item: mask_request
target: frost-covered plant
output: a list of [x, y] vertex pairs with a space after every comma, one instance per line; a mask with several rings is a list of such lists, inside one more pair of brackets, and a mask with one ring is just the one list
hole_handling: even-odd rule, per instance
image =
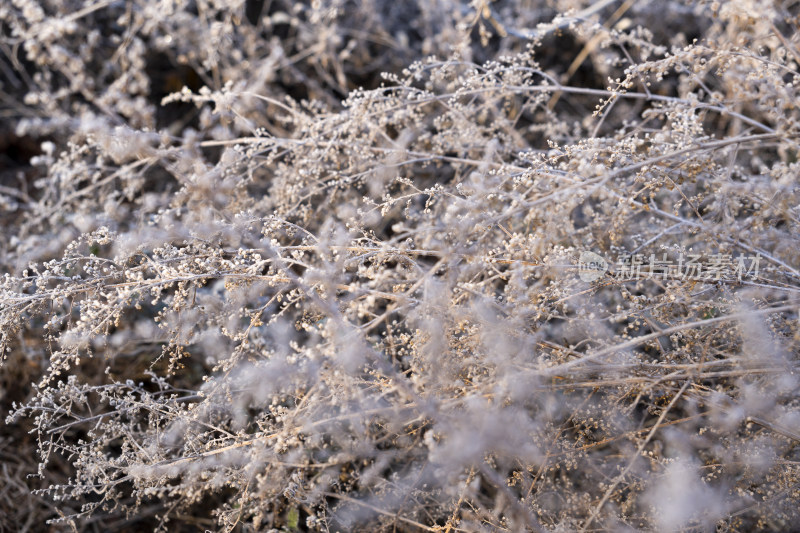
[[[4, 113], [14, 120], [5, 142], [32, 152], [1, 179], [0, 206], [8, 237], [0, 246], [0, 352], [6, 429], [0, 445], [9, 489], [0, 494], [10, 530], [25, 510], [32, 529], [50, 520], [77, 530], [365, 531], [789, 530], [799, 518], [798, 313], [800, 229], [797, 19], [786, 4], [646, 2], [317, 2], [35, 2], [16, 0], [1, 8]], [[24, 455], [38, 454], [38, 472]]]

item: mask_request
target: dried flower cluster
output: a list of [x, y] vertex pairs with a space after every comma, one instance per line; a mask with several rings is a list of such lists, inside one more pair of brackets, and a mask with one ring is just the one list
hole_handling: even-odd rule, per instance
[[[12, 0], [0, 4], [0, 147], [0, 212], [5, 238], [0, 241], [0, 409], [5, 420], [0, 440], [0, 530], [151, 531], [743, 531], [790, 531], [800, 520], [800, 301], [800, 10], [796, 2], [548, 0], [407, 1], [281, 0]], [[707, 270], [667, 274], [667, 258], [695, 257]], [[595, 276], [581, 276], [584, 257], [591, 257]]]

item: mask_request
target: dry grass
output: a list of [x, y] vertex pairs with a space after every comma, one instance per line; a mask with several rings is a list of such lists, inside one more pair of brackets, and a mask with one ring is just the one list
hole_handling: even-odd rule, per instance
[[[15, 130], [3, 134], [7, 169], [0, 172], [0, 212], [8, 238], [0, 244], [1, 407], [7, 419], [0, 445], [0, 526], [3, 530], [152, 531], [789, 531], [798, 519], [798, 323], [800, 200], [798, 188], [798, 19], [794, 4], [643, 2], [311, 2], [105, 2], [16, 0], [0, 9], [0, 106]], [[586, 272], [586, 257], [603, 264], [601, 271]]]

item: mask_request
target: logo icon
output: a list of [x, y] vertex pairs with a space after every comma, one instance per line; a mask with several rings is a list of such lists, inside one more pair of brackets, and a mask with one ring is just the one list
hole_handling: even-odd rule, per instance
[[603, 276], [608, 269], [608, 263], [602, 256], [590, 251], [583, 251], [580, 256], [578, 265], [579, 269], [579, 276], [582, 281], [589, 282], [596, 280]]

